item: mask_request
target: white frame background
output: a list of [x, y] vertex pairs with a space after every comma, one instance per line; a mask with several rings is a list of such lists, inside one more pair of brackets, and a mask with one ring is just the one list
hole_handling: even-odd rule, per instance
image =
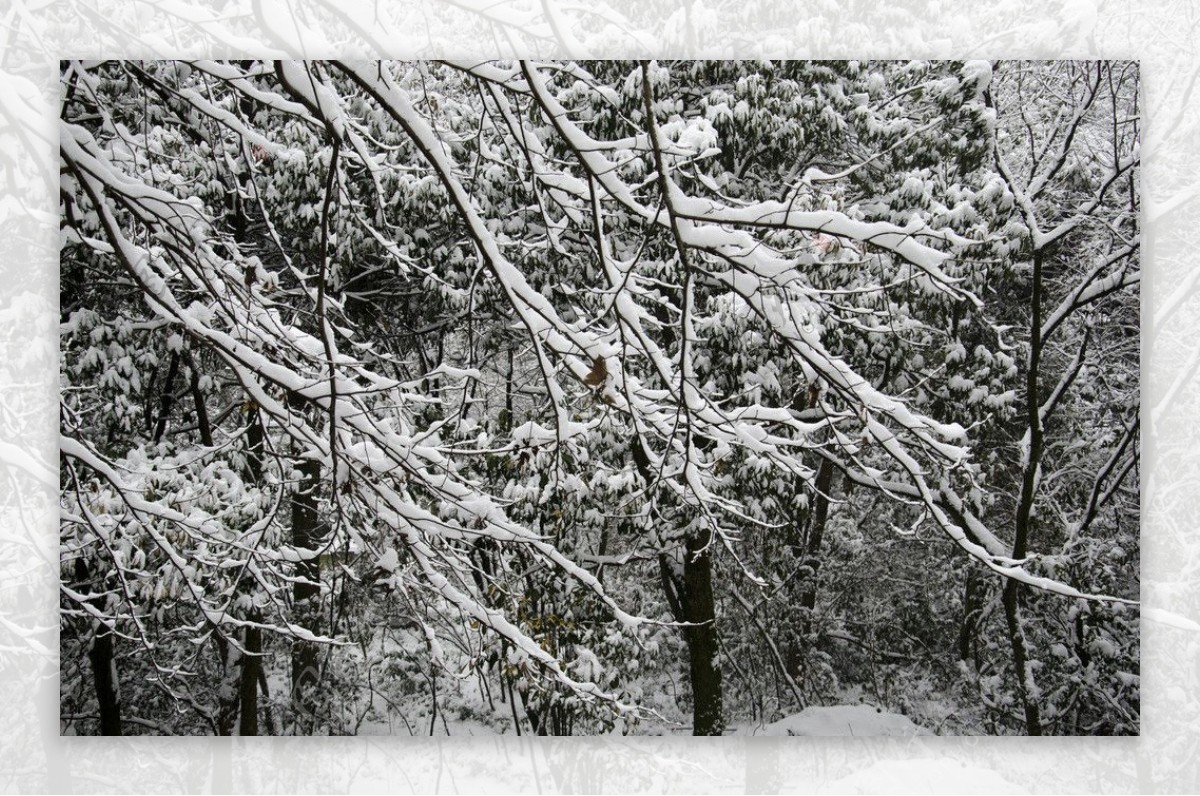
[[[1197, 792], [1200, 788], [1200, 424], [1200, 146], [1200, 4], [1185, 0], [999, 0], [993, 3], [955, 3], [948, 0], [826, 0], [801, 4], [782, 0], [149, 0], [9, 0], [0, 11], [0, 517], [0, 790], [19, 792], [730, 792]], [[357, 738], [62, 738], [58, 737], [57, 584], [57, 168], [58, 58], [315, 57], [351, 54], [372, 58], [454, 56], [805, 58], [1139, 58], [1144, 92], [1143, 472], [1142, 737], [1137, 739], [817, 738]], [[333, 8], [345, 16], [338, 25], [322, 17]]]

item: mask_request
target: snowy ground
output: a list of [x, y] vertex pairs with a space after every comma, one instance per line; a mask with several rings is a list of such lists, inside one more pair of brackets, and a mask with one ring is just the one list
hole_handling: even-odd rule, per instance
[[[728, 735], [739, 736], [898, 737], [933, 736], [933, 732], [914, 723], [907, 717], [867, 705], [813, 706], [770, 724], [739, 724], [730, 728]], [[435, 723], [433, 735], [468, 736], [486, 736], [499, 734], [497, 725], [459, 717], [446, 719], [443, 714]], [[429, 716], [424, 716], [408, 727], [368, 721], [360, 728], [360, 734], [375, 735], [406, 734], [413, 729], [417, 735], [429, 734]], [[668, 735], [688, 734], [686, 728], [674, 730], [660, 726], [643, 726], [633, 734]], [[511, 726], [500, 725], [499, 729], [505, 733], [511, 730]]]
[[764, 736], [903, 736], [932, 735], [930, 731], [915, 724], [907, 717], [867, 705], [840, 705], [811, 707], [773, 723], [757, 727], [741, 729], [741, 734]]

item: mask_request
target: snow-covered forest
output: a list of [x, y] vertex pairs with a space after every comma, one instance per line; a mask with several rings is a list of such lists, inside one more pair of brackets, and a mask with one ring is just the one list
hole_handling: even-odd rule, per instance
[[833, 732], [820, 709], [876, 710], [875, 731], [950, 734], [1136, 734], [1139, 730], [1139, 74], [1135, 62], [898, 61], [246, 62], [62, 62], [60, 138], [61, 272], [61, 731], [66, 734], [695, 734]]

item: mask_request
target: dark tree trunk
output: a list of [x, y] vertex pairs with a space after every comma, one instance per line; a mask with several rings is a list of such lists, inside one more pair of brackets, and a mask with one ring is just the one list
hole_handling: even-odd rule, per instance
[[244, 644], [247, 654], [242, 655], [241, 671], [239, 735], [244, 736], [258, 735], [258, 684], [262, 669], [261, 659], [257, 653], [262, 652], [261, 629], [247, 626], [244, 633]]
[[189, 354], [185, 354], [190, 372], [190, 378], [189, 387], [195, 410], [197, 427], [199, 431], [203, 445], [211, 448], [214, 444], [211, 422], [208, 415], [204, 396], [199, 383], [199, 373], [194, 360]]
[[122, 735], [121, 713], [115, 674], [113, 637], [112, 631], [101, 625], [96, 634], [89, 656], [93, 672], [100, 719], [100, 734], [107, 736]]
[[[806, 637], [811, 632], [813, 612], [815, 608], [818, 590], [818, 575], [821, 564], [821, 549], [827, 524], [834, 471], [832, 463], [823, 458], [818, 466], [813, 486], [815, 490], [811, 506], [797, 511], [789, 532], [788, 547], [797, 568], [795, 576], [788, 579], [788, 595], [802, 609], [796, 632], [789, 634], [786, 645], [786, 667], [788, 675], [798, 682], [803, 681]], [[805, 489], [805, 481], [797, 481], [796, 489]]]
[[960, 660], [973, 662], [978, 670], [979, 666], [976, 639], [984, 594], [983, 583], [976, 568], [970, 568], [966, 574], [963, 604], [963, 617], [958, 638], [958, 655]]
[[722, 735], [724, 729], [721, 672], [716, 660], [719, 649], [719, 643], [715, 622], [715, 607], [712, 587], [711, 532], [687, 536], [683, 568], [683, 592], [681, 604], [685, 621], [692, 624], [685, 629], [689, 651], [689, 666], [693, 697], [693, 735]]
[[264, 431], [261, 415], [259, 413], [257, 405], [251, 400], [246, 403], [249, 414], [246, 432], [246, 477], [252, 483], [256, 484], [260, 483], [262, 478]]
[[1036, 700], [1032, 674], [1028, 667], [1029, 658], [1018, 600], [1019, 592], [1019, 585], [1017, 581], [1010, 579], [1006, 582], [1003, 599], [1006, 619], [1011, 641], [1014, 669], [1018, 680], [1018, 689], [1022, 698], [1027, 734], [1031, 736], [1041, 736], [1042, 732], [1039, 707]]
[[221, 736], [232, 736], [240, 705], [238, 681], [241, 659], [241, 652], [217, 631], [213, 633], [222, 663], [222, 677], [217, 696], [218, 702], [217, 733]]
[[154, 443], [160, 443], [165, 433], [168, 421], [174, 402], [174, 386], [178, 373], [180, 362], [180, 357], [179, 353], [172, 353], [170, 361], [168, 371], [160, 397], [160, 406], [156, 424], [154, 429], [153, 438]]
[[[232, 735], [234, 721], [238, 719], [238, 734], [244, 736], [258, 735], [258, 684], [262, 673], [262, 658], [255, 653], [262, 653], [262, 637], [260, 628], [245, 627], [242, 633], [243, 653], [219, 638], [219, 646], [224, 662], [224, 675], [219, 694], [218, 732], [222, 735]], [[246, 435], [246, 479], [256, 485], [262, 481], [263, 454], [265, 430], [257, 405], [252, 401], [246, 401], [249, 414]], [[193, 380], [193, 394], [198, 406], [203, 403]]]
[[[123, 734], [115, 664], [113, 631], [101, 623], [97, 626], [88, 656], [92, 668], [94, 688], [99, 709], [100, 735], [118, 736]], [[92, 590], [90, 582], [91, 573], [83, 558], [76, 558], [74, 565], [74, 575], [81, 593], [90, 594]]]
[[811, 632], [812, 616], [816, 603], [818, 581], [817, 576], [821, 565], [820, 552], [827, 523], [834, 470], [831, 461], [823, 458], [817, 470], [811, 522], [805, 536], [803, 565], [809, 570], [804, 579], [800, 599], [800, 606], [804, 609], [801, 622], [802, 633], [806, 635]]
[[[296, 547], [314, 551], [320, 545], [322, 534], [318, 519], [316, 490], [320, 473], [320, 462], [305, 460], [297, 466], [302, 476], [292, 500], [292, 542]], [[319, 671], [318, 648], [313, 643], [293, 639], [291, 670], [292, 678], [292, 706], [298, 717], [312, 715], [313, 705], [309, 691], [317, 684]], [[298, 578], [293, 587], [293, 597], [298, 621], [313, 629], [320, 607], [314, 604], [319, 596], [320, 563], [316, 557], [298, 563], [296, 574]]]
[[[1025, 558], [1033, 522], [1033, 509], [1036, 501], [1040, 467], [1044, 446], [1039, 382], [1043, 341], [1041, 337], [1042, 318], [1041, 297], [1044, 256], [1042, 249], [1034, 251], [1033, 264], [1029, 354], [1026, 378], [1026, 410], [1028, 433], [1028, 447], [1017, 509], [1012, 559], [1019, 560]], [[1018, 581], [1010, 579], [1005, 582], [1003, 601], [1007, 625], [1010, 635], [1014, 669], [1025, 715], [1027, 735], [1038, 736], [1042, 734], [1040, 715], [1032, 672], [1028, 667], [1029, 653], [1020, 612], [1019, 601], [1021, 586]]]

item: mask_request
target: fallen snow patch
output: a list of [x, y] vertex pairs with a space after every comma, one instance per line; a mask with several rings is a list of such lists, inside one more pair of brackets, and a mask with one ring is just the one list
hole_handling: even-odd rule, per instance
[[915, 724], [907, 717], [866, 705], [843, 705], [811, 707], [773, 723], [752, 731], [753, 735], [781, 736], [900, 736], [933, 735], [930, 731]]

